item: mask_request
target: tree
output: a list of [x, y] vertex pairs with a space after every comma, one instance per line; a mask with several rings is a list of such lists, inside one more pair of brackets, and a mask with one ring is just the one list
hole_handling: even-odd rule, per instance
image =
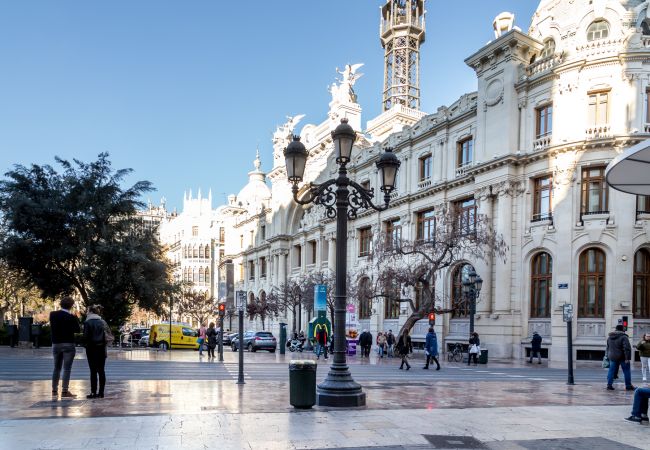
[[186, 288], [182, 292], [179, 298], [174, 303], [177, 309], [178, 314], [188, 316], [200, 325], [206, 323], [210, 317], [215, 317], [216, 305], [213, 297], [206, 298], [206, 296]]
[[286, 282], [281, 284], [276, 290], [276, 288], [268, 295], [272, 295], [276, 302], [279, 311], [290, 312], [292, 313], [292, 331], [298, 331], [297, 317], [303, 302], [303, 286], [299, 283], [293, 280], [289, 280]]
[[[441, 270], [448, 268], [463, 260], [486, 260], [493, 256], [504, 261], [508, 248], [502, 237], [493, 229], [491, 222], [485, 215], [475, 214], [471, 217], [452, 210], [443, 209], [436, 214], [433, 229], [426, 239], [411, 241], [396, 239], [394, 235], [381, 235], [373, 244], [373, 249], [370, 259], [375, 274], [371, 297], [384, 297], [387, 302], [405, 302], [411, 305], [412, 312], [400, 330], [399, 335], [411, 330], [417, 321], [425, 317], [429, 312], [434, 311], [438, 314], [455, 312], [464, 307], [464, 301], [445, 309], [435, 303], [444, 304], [443, 299], [435, 299], [435, 281]], [[413, 299], [404, 297], [406, 288], [420, 288], [420, 302], [417, 308]]]
[[278, 305], [275, 301], [276, 297], [270, 295], [268, 296], [256, 297], [251, 301], [248, 302], [246, 306], [246, 313], [250, 320], [254, 320], [259, 317], [261, 321], [263, 331], [265, 328], [265, 320], [268, 318], [277, 317], [279, 310]]
[[14, 317], [20, 316], [29, 313], [33, 314], [42, 310], [46, 307], [51, 306], [52, 303], [40, 297], [40, 292], [36, 289], [18, 272], [9, 268], [5, 260], [0, 259], [0, 328], [4, 327], [4, 320], [7, 313]]
[[138, 199], [153, 188], [148, 181], [140, 181], [123, 190], [120, 183], [132, 172], [129, 168], [113, 171], [107, 153], [101, 153], [96, 162], [86, 163], [76, 160], [72, 163], [56, 157], [57, 162], [62, 168], [61, 174], [48, 165], [15, 166], [0, 183], [0, 212], [7, 230], [0, 243], [0, 258], [4, 258], [11, 269], [19, 271], [48, 298], [77, 292], [84, 305], [101, 304], [104, 308], [104, 316], [110, 324], [118, 325], [128, 318], [134, 305], [158, 313], [171, 291], [170, 267], [153, 232], [145, 229], [134, 213], [144, 205]]

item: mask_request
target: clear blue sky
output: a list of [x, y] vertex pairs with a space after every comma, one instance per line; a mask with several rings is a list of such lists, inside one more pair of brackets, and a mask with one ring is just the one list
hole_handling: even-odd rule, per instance
[[[383, 0], [269, 0], [232, 1], [215, 0], [5, 1], [0, 2], [0, 169], [3, 174], [15, 164], [53, 164], [55, 155], [68, 159], [94, 160], [100, 152], [109, 151], [115, 168], [131, 167], [136, 171], [130, 182], [141, 179], [152, 181], [157, 190], [149, 196], [156, 202], [164, 195], [172, 208], [181, 206], [184, 189], [213, 190], [215, 206], [224, 201], [224, 193], [237, 193], [247, 180], [258, 141], [264, 170], [269, 170], [272, 162], [271, 134], [287, 115], [307, 114], [302, 123], [319, 123], [325, 118], [330, 95], [326, 89], [336, 76], [334, 69], [348, 63], [364, 62], [363, 75], [355, 87], [363, 112], [363, 123], [380, 113], [383, 76], [383, 52], [378, 38], [379, 8]], [[491, 22], [500, 11], [515, 12], [517, 26], [526, 31], [538, 0], [470, 0], [453, 2], [428, 0], [427, 34], [421, 57], [422, 111], [431, 112], [477, 87], [473, 72], [462, 61], [494, 37]]]

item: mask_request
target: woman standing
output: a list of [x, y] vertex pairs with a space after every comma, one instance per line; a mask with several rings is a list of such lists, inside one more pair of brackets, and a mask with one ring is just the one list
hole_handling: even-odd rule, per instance
[[408, 361], [408, 355], [413, 352], [412, 342], [411, 338], [409, 334], [409, 330], [405, 330], [403, 334], [399, 336], [398, 341], [396, 347], [398, 354], [401, 358], [401, 364], [399, 368], [401, 371], [406, 364], [406, 370], [409, 370], [411, 367]]
[[480, 352], [480, 341], [479, 336], [477, 332], [473, 332], [470, 337], [469, 342], [469, 348], [468, 367], [473, 359], [475, 365], [478, 365], [478, 355]]
[[112, 338], [107, 324], [101, 317], [101, 305], [93, 305], [89, 307], [87, 316], [84, 325], [83, 333], [85, 342], [87, 359], [90, 371], [91, 393], [86, 397], [91, 399], [104, 397], [104, 392], [106, 379], [105, 374], [105, 362], [107, 355], [107, 343], [109, 336]]
[[215, 324], [211, 321], [205, 334], [207, 338], [207, 345], [208, 357], [214, 359], [215, 355], [214, 350], [217, 344], [217, 332], [215, 329]]
[[645, 333], [643, 337], [635, 347], [639, 350], [641, 363], [642, 373], [642, 380], [647, 382], [647, 377], [648, 363], [650, 356], [650, 334]]
[[199, 357], [203, 357], [203, 347], [206, 340], [206, 331], [205, 324], [201, 323], [199, 330], [198, 345], [199, 343]]

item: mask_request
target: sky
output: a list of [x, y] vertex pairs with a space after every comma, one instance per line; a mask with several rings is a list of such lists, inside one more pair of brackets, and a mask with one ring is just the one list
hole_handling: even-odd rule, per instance
[[[182, 208], [183, 191], [212, 190], [214, 207], [225, 202], [226, 194], [237, 193], [245, 184], [259, 145], [263, 171], [272, 167], [272, 132], [290, 115], [307, 114], [299, 126], [325, 121], [331, 96], [326, 88], [336, 79], [335, 67], [364, 62], [355, 90], [363, 110], [362, 125], [380, 113], [383, 78], [383, 52], [379, 39], [379, 10], [386, 0], [137, 0], [88, 1], [84, 0], [0, 0], [0, 172], [4, 174], [18, 164], [55, 164], [55, 157], [93, 161], [99, 153], [108, 152], [114, 169], [131, 168], [135, 171], [124, 184], [150, 180], [157, 190], [147, 195], [155, 205], [165, 196], [169, 209]], [[492, 19], [503, 10], [515, 13], [515, 24], [526, 32], [538, 0], [427, 0], [426, 40], [421, 49], [421, 110], [430, 113], [477, 88], [474, 72], [462, 62], [493, 38]]]

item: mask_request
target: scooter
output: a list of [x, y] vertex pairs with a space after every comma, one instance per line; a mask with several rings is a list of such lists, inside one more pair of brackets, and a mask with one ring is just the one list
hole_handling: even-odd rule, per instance
[[299, 351], [297, 352], [301, 352], [303, 351], [303, 347], [301, 342], [297, 339], [293, 339], [289, 341], [288, 341], [287, 345], [290, 351], [292, 352]]

